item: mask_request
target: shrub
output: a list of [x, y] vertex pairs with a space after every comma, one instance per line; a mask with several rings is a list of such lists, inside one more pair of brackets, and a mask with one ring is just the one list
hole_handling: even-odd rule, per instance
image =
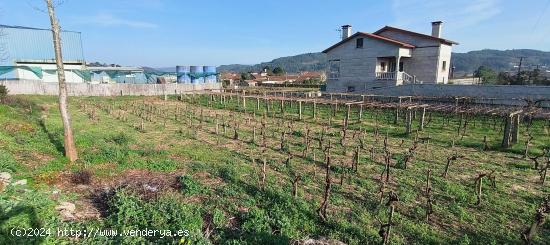
[[107, 140], [116, 143], [117, 145], [126, 146], [131, 140], [131, 138], [129, 136], [122, 132], [119, 133], [108, 138]]
[[[206, 240], [202, 236], [201, 230], [203, 223], [200, 209], [193, 205], [184, 203], [175, 196], [171, 195], [163, 196], [156, 200], [150, 201], [145, 201], [130, 192], [123, 190], [118, 190], [109, 201], [109, 215], [106, 221], [106, 225], [114, 229], [121, 231], [127, 229], [169, 230], [173, 232], [180, 230], [188, 230], [192, 244], [204, 244]], [[123, 236], [113, 238], [118, 240], [114, 241], [114, 244], [174, 244], [178, 242], [180, 238], [176, 237], [167, 237], [154, 236], [138, 237]]]
[[6, 98], [9, 91], [8, 90], [4, 85], [0, 85], [0, 103], [3, 103], [5, 98]]

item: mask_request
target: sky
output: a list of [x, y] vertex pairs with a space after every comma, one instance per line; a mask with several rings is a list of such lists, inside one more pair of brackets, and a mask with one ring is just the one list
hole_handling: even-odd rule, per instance
[[[267, 0], [261, 1], [243, 0], [63, 0], [56, 10], [62, 29], [81, 32], [85, 58], [88, 63], [96, 61], [126, 65], [161, 67], [180, 65], [254, 64], [280, 57], [321, 51], [340, 40], [338, 29], [342, 25], [351, 24], [354, 31], [373, 32], [386, 25], [393, 26], [427, 34], [431, 32], [431, 21], [440, 20], [444, 22], [442, 37], [461, 43], [453, 48], [454, 53], [483, 49], [517, 49], [524, 48], [550, 51], [550, 0], [375, 0]], [[0, 0], [0, 24], [49, 28], [49, 20], [43, 0]]]

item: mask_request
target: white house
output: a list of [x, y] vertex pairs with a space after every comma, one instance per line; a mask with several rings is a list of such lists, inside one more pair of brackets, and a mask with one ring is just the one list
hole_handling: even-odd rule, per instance
[[396, 86], [409, 83], [440, 83], [444, 84], [448, 83], [452, 47], [456, 42], [441, 38], [442, 21], [432, 22], [432, 36], [393, 27], [387, 26], [373, 33], [359, 32], [351, 35], [351, 25], [342, 25], [342, 40], [323, 51], [327, 56], [329, 62], [327, 72], [327, 92], [359, 92], [381, 87]]

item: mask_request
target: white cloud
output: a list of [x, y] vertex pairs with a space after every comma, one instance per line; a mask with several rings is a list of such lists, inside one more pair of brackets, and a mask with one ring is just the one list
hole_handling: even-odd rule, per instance
[[98, 13], [98, 14], [91, 16], [79, 18], [78, 22], [84, 24], [91, 24], [105, 26], [107, 27], [112, 26], [122, 26], [136, 28], [156, 28], [159, 26], [156, 24], [144, 21], [126, 19], [120, 16], [115, 15], [108, 13]]

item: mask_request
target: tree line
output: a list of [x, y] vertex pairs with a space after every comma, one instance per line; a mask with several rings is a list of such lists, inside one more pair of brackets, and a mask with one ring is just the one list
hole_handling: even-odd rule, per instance
[[543, 85], [550, 86], [550, 78], [544, 74], [545, 71], [537, 68], [530, 70], [519, 71], [514, 74], [510, 72], [498, 72], [486, 66], [480, 66], [474, 73], [474, 77], [481, 78], [483, 84], [508, 85]]

